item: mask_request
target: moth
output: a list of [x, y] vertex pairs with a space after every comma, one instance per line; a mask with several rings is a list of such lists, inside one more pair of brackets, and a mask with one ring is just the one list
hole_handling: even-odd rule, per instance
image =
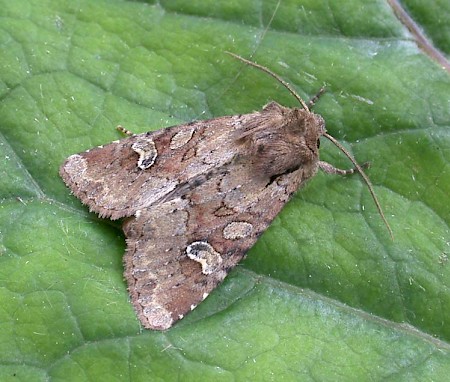
[[368, 185], [383, 219], [388, 226], [369, 181], [362, 169], [344, 148], [326, 132], [324, 119], [310, 110], [317, 97], [306, 104], [287, 83], [267, 68], [230, 53], [245, 63], [260, 69], [274, 77], [286, 87], [300, 103], [301, 108], [288, 108], [272, 101], [261, 110], [248, 114], [227, 116], [170, 127], [162, 130], [135, 135], [68, 157], [60, 169], [60, 175], [75, 196], [101, 217], [113, 219], [125, 218], [123, 230], [126, 237], [127, 249], [124, 258], [124, 271], [131, 299], [140, 321], [145, 328], [164, 330], [169, 328], [208, 296], [245, 255], [294, 193], [321, 169], [330, 174], [353, 174], [354, 169], [342, 170], [319, 160], [319, 144], [322, 136], [332, 140], [351, 160]]

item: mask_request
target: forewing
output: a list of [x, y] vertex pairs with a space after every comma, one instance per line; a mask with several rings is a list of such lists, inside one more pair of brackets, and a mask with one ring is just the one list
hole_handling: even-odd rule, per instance
[[104, 217], [115, 219], [133, 215], [135, 211], [158, 202], [176, 188], [196, 176], [222, 166], [224, 161], [229, 161], [235, 153], [229, 134], [234, 130], [236, 124], [232, 117], [223, 117], [208, 121], [204, 121], [171, 127], [163, 130], [136, 135], [68, 157], [60, 169], [60, 174], [67, 185], [77, 197], [93, 211]]
[[169, 328], [179, 319], [194, 308], [224, 279], [227, 274], [241, 259], [282, 208], [290, 196], [310, 175], [302, 169], [279, 177], [269, 182], [263, 178], [255, 176], [247, 166], [233, 166], [233, 171], [216, 175], [198, 187], [188, 192], [185, 196], [152, 206], [137, 212], [136, 217], [130, 218], [124, 225], [128, 246], [125, 258], [125, 276], [127, 280], [132, 301], [143, 327], [161, 330]]

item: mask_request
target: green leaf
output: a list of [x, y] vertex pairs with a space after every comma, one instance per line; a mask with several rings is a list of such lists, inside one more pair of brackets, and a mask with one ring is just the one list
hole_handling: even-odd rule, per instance
[[[292, 1], [235, 1], [170, 1], [154, 2], [38, 0], [0, 1], [0, 155], [0, 369], [0, 381], [89, 380], [184, 380], [447, 380], [450, 370], [450, 203], [450, 141], [449, 74], [418, 47], [412, 35], [385, 2], [354, 1], [340, 2]], [[237, 269], [198, 308], [166, 332], [142, 331], [129, 301], [121, 261], [126, 246], [119, 222], [99, 219], [69, 193], [57, 173], [66, 156], [121, 137], [114, 127], [120, 124], [136, 133], [190, 121], [258, 110], [271, 99], [287, 106], [297, 106], [294, 98], [272, 78], [229, 57], [223, 51], [232, 51], [268, 67], [292, 84], [306, 100], [326, 84], [326, 92], [314, 109], [326, 119], [328, 131], [345, 145], [360, 163], [371, 161], [369, 174], [396, 238], [392, 241], [362, 180], [357, 176], [343, 178], [320, 173], [292, 199]], [[428, 13], [424, 24], [434, 40], [438, 24], [450, 25], [450, 10], [436, 1], [434, 19]], [[343, 168], [350, 165], [332, 144], [323, 141], [320, 158]], [[439, 36], [439, 46], [449, 46], [449, 35]]]

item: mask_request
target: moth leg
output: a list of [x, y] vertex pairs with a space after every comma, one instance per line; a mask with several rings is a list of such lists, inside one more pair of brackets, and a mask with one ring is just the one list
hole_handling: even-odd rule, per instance
[[119, 131], [130, 137], [135, 135], [134, 133], [129, 130], [125, 129], [123, 126], [119, 125], [115, 128]]
[[316, 95], [315, 95], [309, 100], [307, 104], [308, 108], [312, 108], [314, 105], [318, 100], [324, 93], [326, 89], [324, 88], [326, 87], [321, 87], [323, 88], [320, 88]]
[[[344, 169], [337, 168], [331, 164], [327, 162], [323, 161], [319, 161], [319, 166], [321, 170], [328, 174], [349, 175], [359, 171], [356, 168], [356, 167], [349, 169], [344, 170]], [[363, 168], [367, 168], [371, 167], [369, 162], [366, 162], [360, 166]]]

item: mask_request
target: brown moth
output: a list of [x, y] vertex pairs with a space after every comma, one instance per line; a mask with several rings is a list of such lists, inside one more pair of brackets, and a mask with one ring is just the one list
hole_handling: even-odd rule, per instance
[[[228, 116], [171, 127], [157, 131], [134, 135], [69, 157], [61, 167], [60, 174], [75, 196], [101, 217], [113, 219], [126, 218], [123, 228], [126, 237], [127, 249], [124, 260], [125, 274], [131, 299], [140, 321], [145, 328], [160, 330], [167, 329], [198, 305], [226, 276], [230, 270], [241, 260], [293, 194], [321, 168], [328, 173], [349, 174], [354, 170], [341, 170], [319, 160], [319, 138], [324, 135], [343, 149], [326, 131], [323, 118], [309, 110], [314, 100], [307, 105], [283, 80], [265, 68], [232, 54], [246, 63], [267, 72], [284, 84], [299, 101], [303, 108], [286, 108], [273, 101], [259, 111], [248, 114]], [[367, 183], [372, 194], [373, 190], [361, 168], [345, 151]], [[381, 214], [381, 207], [374, 199]]]

